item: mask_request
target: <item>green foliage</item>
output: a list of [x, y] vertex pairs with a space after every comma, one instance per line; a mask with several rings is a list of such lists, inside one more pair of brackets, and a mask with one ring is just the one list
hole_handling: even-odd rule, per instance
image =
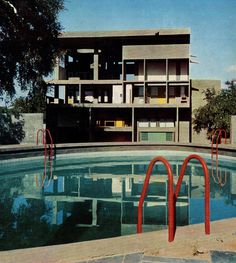
[[15, 93], [15, 84], [17, 83], [22, 90], [31, 90], [36, 87], [38, 78], [48, 75], [52, 71], [55, 58], [58, 53], [58, 36], [61, 30], [61, 26], [57, 19], [59, 13], [63, 8], [63, 0], [0, 0], [0, 85], [0, 95], [6, 94], [13, 97]]
[[21, 113], [41, 113], [45, 112], [46, 103], [45, 105], [46, 93], [47, 87], [45, 82], [41, 79], [42, 80], [38, 80], [37, 85], [35, 85], [35, 88], [29, 92], [27, 97], [20, 97], [16, 99], [12, 105], [14, 110], [17, 111], [19, 111]]
[[0, 108], [0, 145], [3, 144], [16, 144], [21, 142], [25, 135], [23, 129], [23, 121], [19, 118], [21, 117], [19, 113], [13, 109], [14, 110], [10, 110], [4, 107], [5, 108]]
[[207, 132], [209, 138], [214, 130], [215, 131], [217, 128], [226, 129], [228, 135], [230, 132], [230, 125], [231, 115], [236, 115], [236, 87], [233, 82], [227, 82], [229, 88], [221, 90], [220, 94], [216, 94], [215, 89], [208, 89], [204, 92], [205, 94], [206, 104], [203, 106], [198, 108], [194, 113], [194, 118], [193, 122], [194, 126], [194, 130], [198, 133], [206, 128]]

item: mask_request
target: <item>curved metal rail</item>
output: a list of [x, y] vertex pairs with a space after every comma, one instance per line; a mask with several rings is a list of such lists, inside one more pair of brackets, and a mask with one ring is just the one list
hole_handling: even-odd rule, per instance
[[[49, 157], [50, 165], [50, 176], [49, 181], [47, 186], [49, 185], [52, 178], [52, 162], [54, 154], [53, 150], [54, 146], [53, 140], [50, 132], [49, 129], [39, 129], [37, 132], [36, 142], [37, 146], [39, 142], [39, 134], [41, 131], [42, 135], [42, 142], [44, 146], [44, 174], [42, 182], [41, 187], [43, 187], [45, 183], [47, 170], [47, 136], [47, 134], [50, 139]], [[36, 184], [38, 185], [38, 180], [36, 180]]]
[[205, 232], [206, 234], [210, 234], [210, 185], [209, 174], [208, 169], [206, 163], [203, 158], [198, 155], [194, 154], [192, 154], [185, 159], [181, 168], [181, 169], [178, 181], [176, 187], [175, 192], [175, 196], [176, 200], [174, 201], [177, 201], [181, 185], [185, 172], [188, 162], [193, 159], [197, 159], [201, 164], [205, 175]]
[[[215, 183], [220, 185], [222, 187], [226, 184], [227, 180], [227, 176], [226, 173], [224, 177], [225, 179], [223, 183], [222, 179], [222, 175], [221, 173], [219, 177], [218, 166], [218, 158], [219, 160], [218, 154], [219, 156], [218, 149], [218, 145], [221, 143], [222, 139], [222, 133], [224, 133], [224, 142], [226, 145], [226, 130], [224, 129], [216, 129], [212, 137], [211, 150], [211, 164], [212, 176]], [[216, 171], [216, 178], [214, 175], [214, 155], [215, 153]], [[214, 144], [215, 144], [215, 148], [214, 149]], [[215, 138], [216, 138], [216, 142], [215, 142]], [[218, 132], [218, 136], [217, 134]]]
[[161, 157], [155, 157], [150, 163], [147, 170], [145, 179], [138, 207], [138, 218], [137, 229], [137, 233], [142, 233], [142, 210], [144, 201], [148, 187], [151, 174], [154, 166], [156, 162], [161, 161], [165, 166], [167, 170], [168, 174], [168, 226], [168, 241], [171, 242], [174, 240], [175, 224], [175, 218], [174, 199], [173, 178], [172, 169], [171, 171], [171, 166], [167, 160], [165, 158]]

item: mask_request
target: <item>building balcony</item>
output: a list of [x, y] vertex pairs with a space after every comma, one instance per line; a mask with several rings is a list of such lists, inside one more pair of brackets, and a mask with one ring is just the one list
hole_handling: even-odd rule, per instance
[[68, 97], [66, 103], [65, 100], [51, 97], [47, 97], [47, 104], [61, 105], [68, 106], [82, 107], [95, 108], [130, 108], [134, 107], [141, 108], [143, 107], [148, 108], [158, 108], [169, 107], [167, 108], [175, 107], [186, 108], [190, 107], [190, 98], [186, 96], [181, 97], [169, 98], [153, 98], [147, 97], [146, 100], [142, 97], [135, 97], [133, 101], [133, 103], [121, 103], [123, 102], [115, 103], [110, 101], [106, 102], [99, 102], [98, 99], [94, 99], [90, 98], [90, 100], [83, 100], [81, 103], [80, 100], [75, 98], [73, 96], [69, 97]]

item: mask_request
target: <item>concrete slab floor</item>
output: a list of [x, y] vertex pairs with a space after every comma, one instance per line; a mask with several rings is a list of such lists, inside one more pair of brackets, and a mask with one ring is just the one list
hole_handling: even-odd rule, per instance
[[174, 242], [168, 243], [168, 230], [163, 230], [136, 235], [124, 236], [120, 237], [69, 244], [16, 250], [0, 252], [0, 263], [22, 262], [27, 263], [76, 263], [80, 261], [88, 262], [92, 260], [98, 260], [106, 257], [127, 255], [133, 253], [142, 253], [146, 256], [154, 256], [161, 257], [198, 260], [211, 262], [211, 251], [236, 251], [236, 218], [211, 222], [211, 235], [205, 235], [204, 230], [204, 224], [191, 225], [177, 228]]

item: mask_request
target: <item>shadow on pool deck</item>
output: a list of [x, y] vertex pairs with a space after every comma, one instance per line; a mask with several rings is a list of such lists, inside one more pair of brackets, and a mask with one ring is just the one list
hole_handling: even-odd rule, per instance
[[[12, 262], [25, 263], [45, 263], [49, 262], [51, 263], [58, 262], [62, 263], [93, 262], [112, 262], [116, 263], [120, 262], [114, 259], [117, 255], [120, 258], [132, 253], [145, 255], [141, 262], [156, 262], [154, 261], [144, 261], [145, 257], [149, 256], [156, 257], [162, 257], [162, 262], [211, 262], [211, 258], [215, 260], [214, 262], [228, 262], [225, 257], [223, 261], [219, 258], [224, 254], [220, 254], [220, 251], [226, 251], [227, 256], [235, 259], [235, 255], [231, 252], [236, 250], [236, 218], [217, 221], [211, 223], [211, 235], [205, 235], [204, 230], [204, 224], [193, 225], [182, 227], [178, 227], [176, 233], [174, 242], [169, 243], [167, 239], [168, 233], [164, 230], [136, 235], [125, 236], [113, 238], [76, 243], [61, 245], [9, 251], [0, 252], [1, 263], [8, 263]], [[173, 261], [164, 261], [163, 257], [168, 258]]]

